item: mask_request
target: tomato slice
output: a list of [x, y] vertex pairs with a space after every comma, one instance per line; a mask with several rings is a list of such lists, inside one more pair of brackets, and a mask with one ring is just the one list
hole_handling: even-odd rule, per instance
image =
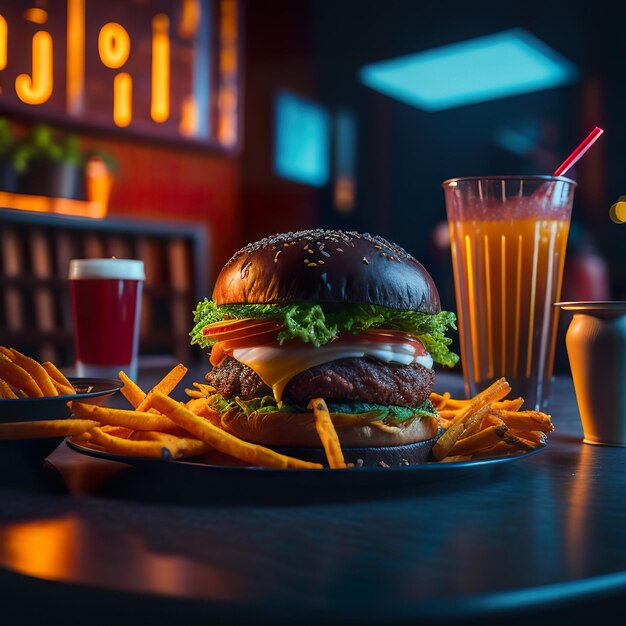
[[232, 350], [240, 348], [253, 347], [265, 345], [277, 344], [278, 329], [265, 330], [267, 331], [229, 339], [217, 342], [222, 346], [225, 351]]
[[[229, 323], [219, 322], [208, 326], [203, 329], [203, 335], [216, 339], [217, 343], [212, 347], [210, 361], [215, 367], [228, 355], [232, 356], [233, 352], [238, 349], [278, 344], [278, 334], [282, 326], [274, 321], [263, 321], [256, 319], [234, 320]], [[330, 343], [334, 345], [345, 343], [360, 344], [369, 342], [385, 344], [400, 344], [409, 345], [416, 356], [426, 356], [428, 353], [423, 344], [419, 339], [405, 332], [388, 329], [371, 329], [364, 332], [356, 334], [346, 332], [341, 334]], [[312, 347], [311, 344], [304, 344], [299, 340], [291, 340], [283, 344], [284, 350], [289, 350], [292, 346], [300, 348], [304, 345]]]
[[229, 329], [242, 328], [252, 324], [261, 323], [262, 320], [255, 318], [243, 318], [239, 319], [228, 319], [215, 322], [204, 327], [203, 331], [206, 329], [207, 333], [224, 329]]
[[247, 325], [234, 328], [219, 328], [205, 327], [203, 330], [203, 335], [220, 341], [245, 337], [268, 331], [276, 331], [280, 329], [281, 325], [274, 322], [262, 322], [256, 321], [253, 323], [248, 323]]

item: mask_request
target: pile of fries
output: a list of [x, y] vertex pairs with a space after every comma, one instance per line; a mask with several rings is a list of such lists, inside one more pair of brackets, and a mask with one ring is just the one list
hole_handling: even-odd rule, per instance
[[[187, 368], [179, 363], [147, 394], [123, 372], [118, 375], [123, 383], [121, 391], [131, 405], [131, 409], [115, 409], [78, 401], [69, 401], [73, 418], [24, 422], [0, 422], [0, 440], [66, 436], [72, 436], [93, 448], [125, 455], [174, 459], [199, 455], [215, 450], [251, 465], [278, 468], [322, 468], [321, 464], [304, 461], [280, 454], [262, 446], [243, 441], [215, 426], [208, 419], [210, 410], [204, 396], [191, 398], [184, 404], [168, 396], [187, 373]], [[13, 399], [29, 397], [57, 396], [63, 393], [75, 393], [74, 389], [60, 371], [49, 364], [41, 364], [15, 350], [2, 348], [0, 360], [2, 399]]]
[[456, 400], [451, 398], [449, 393], [441, 394], [432, 393], [430, 399], [440, 415], [441, 424], [445, 431], [433, 446], [432, 454], [437, 461], [454, 462], [501, 455], [518, 454], [535, 450], [546, 445], [546, 433], [554, 431], [550, 416], [539, 411], [531, 410], [519, 411], [523, 403], [523, 398], [504, 400], [512, 389], [505, 378], [501, 378], [469, 400]]
[[[187, 373], [187, 367], [179, 363], [147, 393], [123, 372], [118, 373], [123, 385], [121, 391], [131, 406], [127, 409], [117, 409], [69, 400], [72, 418], [18, 423], [0, 422], [0, 440], [68, 436], [94, 449], [125, 455], [169, 459], [192, 457], [216, 451], [249, 465], [273, 468], [322, 468], [322, 465], [280, 454], [269, 448], [242, 440], [215, 425], [217, 414], [208, 406], [207, 397], [215, 390], [206, 384], [193, 383], [193, 388], [184, 389], [190, 399], [183, 403], [169, 396]], [[511, 389], [506, 380], [502, 378], [470, 400], [451, 399], [450, 394], [431, 394], [430, 398], [440, 415], [444, 431], [431, 450], [435, 460], [447, 462], [522, 453], [545, 445], [546, 434], [554, 429], [549, 415], [536, 411], [520, 411], [524, 399], [505, 400]], [[51, 362], [39, 363], [15, 350], [0, 346], [0, 399], [53, 396], [76, 393], [65, 376]], [[324, 398], [313, 398], [308, 405], [315, 415], [315, 425], [330, 468], [346, 468], [343, 451]]]
[[75, 389], [55, 365], [48, 361], [41, 364], [33, 359], [12, 348], [0, 346], [0, 399], [6, 399], [31, 398], [62, 395], [75, 393]]

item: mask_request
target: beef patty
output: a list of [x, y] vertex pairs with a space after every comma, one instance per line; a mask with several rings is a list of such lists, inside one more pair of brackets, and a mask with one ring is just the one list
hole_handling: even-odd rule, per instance
[[[417, 406], [427, 399], [434, 382], [434, 371], [418, 364], [402, 365], [389, 364], [366, 358], [350, 358], [335, 361], [313, 367], [295, 376], [288, 384], [283, 395], [285, 400], [291, 400], [304, 407], [312, 397], [321, 397], [327, 400], [374, 403], [384, 405]], [[272, 391], [251, 368], [231, 357], [227, 357], [220, 365], [212, 369], [205, 379], [225, 397], [239, 396], [243, 399], [272, 395]]]

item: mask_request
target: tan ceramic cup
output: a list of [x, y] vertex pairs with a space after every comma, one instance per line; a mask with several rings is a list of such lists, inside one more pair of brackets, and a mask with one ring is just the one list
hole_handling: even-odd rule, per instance
[[584, 442], [590, 444], [626, 447], [626, 302], [568, 302], [555, 304], [560, 308], [574, 313], [566, 334], [566, 346], [584, 433]]

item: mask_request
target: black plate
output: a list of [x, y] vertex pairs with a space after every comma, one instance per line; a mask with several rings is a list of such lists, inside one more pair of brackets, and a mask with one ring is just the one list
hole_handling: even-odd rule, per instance
[[49, 397], [9, 399], [0, 399], [0, 422], [17, 422], [61, 419], [68, 418], [71, 413], [67, 403], [71, 401], [79, 401], [99, 404], [106, 398], [113, 395], [123, 386], [122, 382], [116, 379], [90, 378], [70, 378], [69, 382], [78, 390], [91, 388], [91, 391]]
[[120, 462], [117, 467], [126, 469], [114, 473], [98, 487], [98, 494], [116, 498], [171, 504], [182, 504], [191, 506], [308, 505], [316, 503], [337, 503], [403, 497], [408, 493], [463, 489], [468, 480], [475, 481], [476, 472], [480, 474], [480, 483], [484, 485], [486, 476], [501, 470], [505, 471], [510, 463], [527, 457], [536, 452], [463, 462], [447, 463], [429, 463], [385, 468], [376, 466], [370, 466], [341, 469], [275, 469], [246, 466], [218, 453], [194, 459], [168, 461], [159, 459], [132, 457], [94, 449], [70, 438], [65, 441], [73, 451], [96, 458]]
[[416, 484], [436, 481], [475, 471], [481, 468], [490, 468], [527, 458], [546, 448], [545, 447], [516, 455], [499, 456], [460, 462], [428, 462], [405, 466], [382, 467], [378, 466], [369, 466], [330, 470], [306, 469], [280, 469], [255, 467], [239, 464], [235, 461], [228, 465], [230, 459], [216, 452], [212, 463], [209, 454], [201, 459], [170, 460], [128, 456], [92, 448], [87, 444], [68, 438], [65, 443], [73, 450], [92, 457], [125, 463], [136, 468], [160, 475], [164, 473], [184, 479], [200, 478], [208, 483], [215, 481], [234, 487], [247, 481], [254, 483], [265, 481], [276, 486], [283, 481], [288, 481], [303, 487], [307, 484], [316, 484], [320, 481], [337, 486], [344, 484], [348, 486], [383, 484]]

